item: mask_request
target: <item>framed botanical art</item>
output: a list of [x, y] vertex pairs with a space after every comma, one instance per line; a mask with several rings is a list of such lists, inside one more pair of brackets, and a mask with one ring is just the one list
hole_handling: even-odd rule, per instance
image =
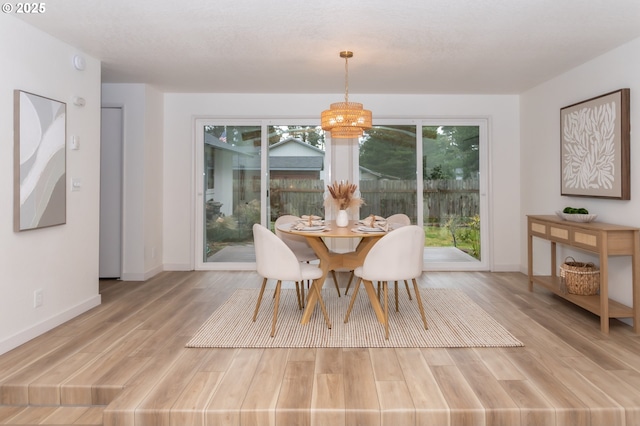
[[14, 94], [14, 231], [21, 231], [63, 224], [66, 222], [66, 104], [58, 101], [15, 89]]
[[562, 108], [560, 112], [561, 142], [561, 195], [608, 198], [630, 200], [630, 89], [621, 89]]

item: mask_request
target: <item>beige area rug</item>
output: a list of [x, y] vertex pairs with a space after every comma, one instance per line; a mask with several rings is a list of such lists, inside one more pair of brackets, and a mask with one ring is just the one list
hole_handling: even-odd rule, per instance
[[393, 292], [390, 285], [389, 306], [389, 339], [385, 341], [383, 325], [378, 322], [362, 285], [348, 323], [343, 323], [351, 295], [338, 297], [334, 288], [323, 289], [323, 296], [332, 325], [331, 329], [327, 328], [319, 305], [317, 305], [309, 323], [305, 325], [300, 324], [302, 313], [298, 308], [295, 289], [282, 290], [275, 338], [270, 336], [274, 300], [272, 287], [266, 289], [256, 322], [251, 322], [259, 289], [237, 289], [225, 303], [212, 314], [188, 343], [186, 347], [199, 348], [264, 348], [387, 347], [449, 348], [460, 347], [515, 347], [524, 345], [460, 290], [452, 289], [422, 288], [421, 292], [429, 329], [424, 329], [415, 297], [410, 302], [403, 284], [399, 286], [400, 311], [396, 313]]

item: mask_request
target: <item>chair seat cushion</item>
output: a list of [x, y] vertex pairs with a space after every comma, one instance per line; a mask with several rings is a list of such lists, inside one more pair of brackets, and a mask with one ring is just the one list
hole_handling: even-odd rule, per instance
[[354, 275], [358, 277], [362, 277], [363, 268], [360, 266], [354, 270]]
[[304, 264], [300, 265], [302, 280], [312, 280], [320, 278], [322, 275], [322, 270], [316, 265]]
[[295, 254], [297, 259], [302, 262], [306, 262], [318, 260], [318, 258], [314, 251], [309, 247], [303, 247], [301, 248], [296, 248], [296, 250], [294, 250], [294, 254]]

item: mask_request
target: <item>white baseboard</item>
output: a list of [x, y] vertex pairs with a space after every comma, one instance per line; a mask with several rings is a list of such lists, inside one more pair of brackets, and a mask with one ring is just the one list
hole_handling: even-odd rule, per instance
[[161, 264], [143, 273], [123, 273], [120, 279], [124, 281], [145, 281], [151, 278], [164, 270]]
[[164, 270], [167, 271], [190, 271], [194, 270], [194, 269], [191, 264], [164, 264]]
[[123, 273], [120, 278], [121, 280], [126, 281], [145, 281], [145, 277], [146, 277], [145, 273]]
[[145, 272], [145, 280], [149, 279], [160, 273], [164, 270], [162, 265], [159, 265]]
[[44, 320], [0, 342], [0, 355], [5, 353], [54, 328], [101, 304], [101, 295], [97, 294], [89, 299], [65, 311]]
[[518, 264], [494, 264], [492, 270], [492, 272], [521, 272], [521, 266]]

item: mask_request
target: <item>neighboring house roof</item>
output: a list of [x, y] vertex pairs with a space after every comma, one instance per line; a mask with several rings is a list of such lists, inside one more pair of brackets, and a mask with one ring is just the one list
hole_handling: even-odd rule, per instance
[[205, 133], [204, 138], [204, 143], [218, 149], [229, 151], [240, 154], [249, 155], [255, 155], [256, 151], [254, 147], [241, 147], [221, 141], [220, 139], [208, 133]]
[[[278, 157], [269, 156], [269, 166], [270, 170], [276, 170], [281, 171], [285, 170], [306, 171], [319, 171], [323, 170], [324, 157], [284, 157], [286, 156]], [[237, 164], [234, 164], [234, 169], [255, 170], [260, 170], [260, 157], [256, 156], [252, 157], [248, 156], [243, 156], [238, 158]]]
[[271, 170], [295, 170], [318, 171], [323, 170], [324, 158], [315, 156], [313, 157], [285, 157], [269, 156], [269, 166]]
[[321, 149], [311, 145], [299, 139], [294, 138], [290, 137], [269, 146], [270, 152], [274, 152], [282, 150], [282, 146], [283, 147], [287, 145], [296, 144], [304, 149], [312, 152], [319, 156], [324, 156], [324, 151]]
[[[322, 171], [324, 168], [324, 151], [295, 138], [289, 138], [273, 144], [269, 148], [269, 166], [271, 170], [284, 171]], [[260, 170], [260, 157], [258, 152], [253, 148], [235, 146], [221, 141], [216, 137], [206, 133], [205, 136], [205, 143], [215, 148], [242, 154], [233, 165], [233, 169], [256, 170]], [[294, 156], [288, 155], [270, 155], [276, 151], [280, 151], [287, 152], [284, 147], [292, 144], [296, 144], [308, 151], [311, 155], [298, 155]], [[360, 166], [361, 176], [370, 176], [377, 179], [399, 180], [400, 178], [393, 176], [383, 174], [364, 167]]]

